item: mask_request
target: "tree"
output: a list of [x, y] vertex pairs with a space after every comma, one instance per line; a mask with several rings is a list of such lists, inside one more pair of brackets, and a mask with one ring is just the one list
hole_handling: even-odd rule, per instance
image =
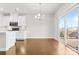
[[64, 33], [62, 32], [60, 32], [60, 37], [64, 37]]

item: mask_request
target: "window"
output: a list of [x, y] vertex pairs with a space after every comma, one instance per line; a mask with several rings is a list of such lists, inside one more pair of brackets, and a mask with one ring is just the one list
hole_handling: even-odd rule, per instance
[[74, 11], [71, 12], [66, 15], [67, 25], [67, 44], [73, 48], [77, 50], [78, 50], [78, 43], [77, 45], [78, 41], [78, 17], [76, 12]]
[[78, 24], [79, 18], [79, 7], [76, 8], [64, 16], [60, 18], [59, 19], [59, 33], [60, 41], [65, 43], [66, 45], [74, 50], [79, 52], [79, 33], [78, 35], [79, 31], [79, 22]]
[[64, 21], [64, 17], [61, 17], [59, 20], [59, 30], [60, 34], [59, 32], [60, 40], [62, 42], [64, 42], [64, 28], [65, 30]]

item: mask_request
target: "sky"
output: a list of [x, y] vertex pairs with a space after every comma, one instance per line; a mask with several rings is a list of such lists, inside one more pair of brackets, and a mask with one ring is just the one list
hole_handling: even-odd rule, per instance
[[[71, 12], [66, 15], [67, 23], [68, 24], [66, 24], [68, 28], [75, 27], [79, 26], [78, 25], [78, 17], [76, 12], [74, 11]], [[60, 28], [64, 27], [64, 17], [61, 17], [59, 20], [59, 26]]]

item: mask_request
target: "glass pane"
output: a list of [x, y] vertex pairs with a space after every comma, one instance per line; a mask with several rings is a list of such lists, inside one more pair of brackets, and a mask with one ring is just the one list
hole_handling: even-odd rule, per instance
[[78, 50], [78, 43], [77, 45], [78, 41], [78, 17], [76, 12], [74, 11], [71, 12], [66, 16], [67, 20], [67, 44], [73, 48], [76, 48], [74, 49]]
[[64, 23], [64, 18], [62, 16], [59, 20], [59, 32], [60, 36], [59, 34], [60, 38], [60, 41], [63, 42], [64, 42], [64, 26], [65, 28]]

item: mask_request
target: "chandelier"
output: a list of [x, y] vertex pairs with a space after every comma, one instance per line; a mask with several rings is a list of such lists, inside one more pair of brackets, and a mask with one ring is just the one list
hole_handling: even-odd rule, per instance
[[41, 16], [41, 3], [39, 3], [39, 11], [37, 15], [35, 15], [35, 18], [39, 20], [40, 20]]

